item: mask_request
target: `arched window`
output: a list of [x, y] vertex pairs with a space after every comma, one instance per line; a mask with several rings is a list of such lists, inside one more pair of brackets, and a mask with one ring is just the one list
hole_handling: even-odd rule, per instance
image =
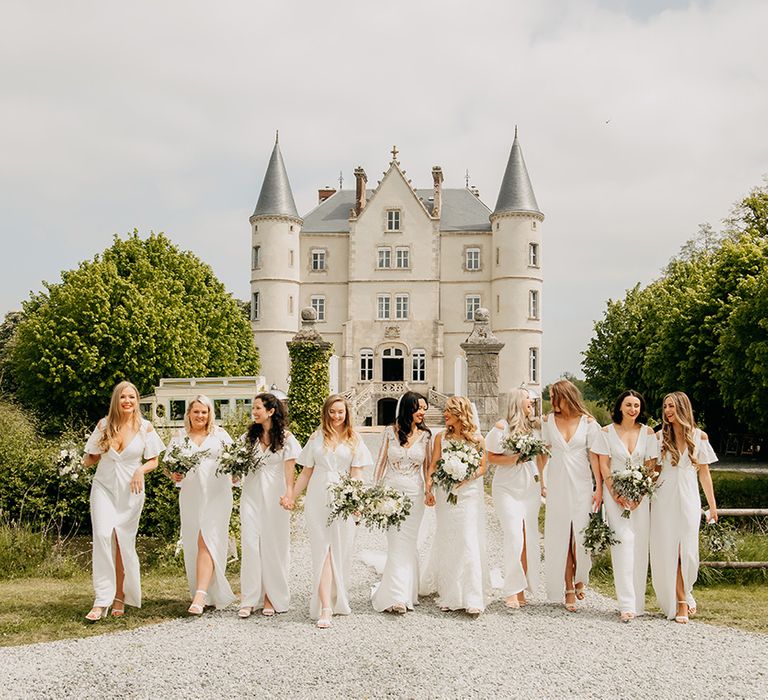
[[426, 352], [422, 349], [414, 349], [412, 355], [412, 382], [426, 382]]
[[373, 379], [373, 362], [374, 354], [372, 349], [364, 348], [360, 352], [360, 381], [369, 381]]

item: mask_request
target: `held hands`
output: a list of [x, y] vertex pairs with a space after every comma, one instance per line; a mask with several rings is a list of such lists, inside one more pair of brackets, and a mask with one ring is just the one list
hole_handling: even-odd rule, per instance
[[295, 500], [292, 493], [287, 492], [282, 496], [280, 498], [280, 505], [286, 510], [290, 511], [294, 509], [295, 505]]
[[602, 504], [602, 494], [598, 491], [594, 491], [592, 499], [592, 512], [597, 512], [600, 508]]
[[144, 473], [143, 468], [139, 467], [134, 473], [130, 483], [130, 490], [132, 494], [139, 494], [143, 492], [144, 488]]

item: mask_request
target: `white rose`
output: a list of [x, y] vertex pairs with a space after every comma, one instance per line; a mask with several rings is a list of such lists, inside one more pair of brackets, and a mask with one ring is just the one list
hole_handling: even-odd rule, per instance
[[383, 515], [389, 516], [395, 513], [397, 509], [397, 504], [394, 499], [390, 498], [385, 498], [378, 504], [377, 508], [377, 512]]
[[443, 468], [445, 472], [455, 480], [460, 480], [464, 478], [467, 470], [466, 465], [462, 462], [460, 458], [453, 456], [446, 458]]

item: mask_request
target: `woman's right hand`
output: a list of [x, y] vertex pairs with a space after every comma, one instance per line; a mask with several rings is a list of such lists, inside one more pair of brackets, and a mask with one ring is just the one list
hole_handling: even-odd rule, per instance
[[425, 491], [425, 496], [424, 501], [425, 505], [431, 507], [435, 505], [435, 497], [432, 491], [431, 490], [426, 492]]
[[170, 475], [171, 479], [176, 483], [180, 483], [184, 478], [184, 475], [180, 473], [174, 472], [173, 471]]

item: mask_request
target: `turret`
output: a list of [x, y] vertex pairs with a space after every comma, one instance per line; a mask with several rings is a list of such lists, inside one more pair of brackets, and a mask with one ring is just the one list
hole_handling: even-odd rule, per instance
[[494, 211], [490, 216], [492, 230], [493, 250], [491, 285], [491, 300], [492, 326], [499, 339], [505, 343], [511, 362], [501, 363], [499, 389], [506, 391], [515, 386], [525, 385], [540, 391], [541, 385], [542, 294], [541, 227], [544, 217], [536, 201], [515, 127], [515, 135]]
[[287, 387], [289, 365], [286, 344], [298, 330], [300, 305], [299, 234], [303, 222], [298, 213], [277, 137], [267, 168], [254, 212], [250, 219], [252, 234], [251, 267], [251, 321], [255, 342], [260, 352], [262, 371], [270, 384], [275, 382], [282, 390]]

